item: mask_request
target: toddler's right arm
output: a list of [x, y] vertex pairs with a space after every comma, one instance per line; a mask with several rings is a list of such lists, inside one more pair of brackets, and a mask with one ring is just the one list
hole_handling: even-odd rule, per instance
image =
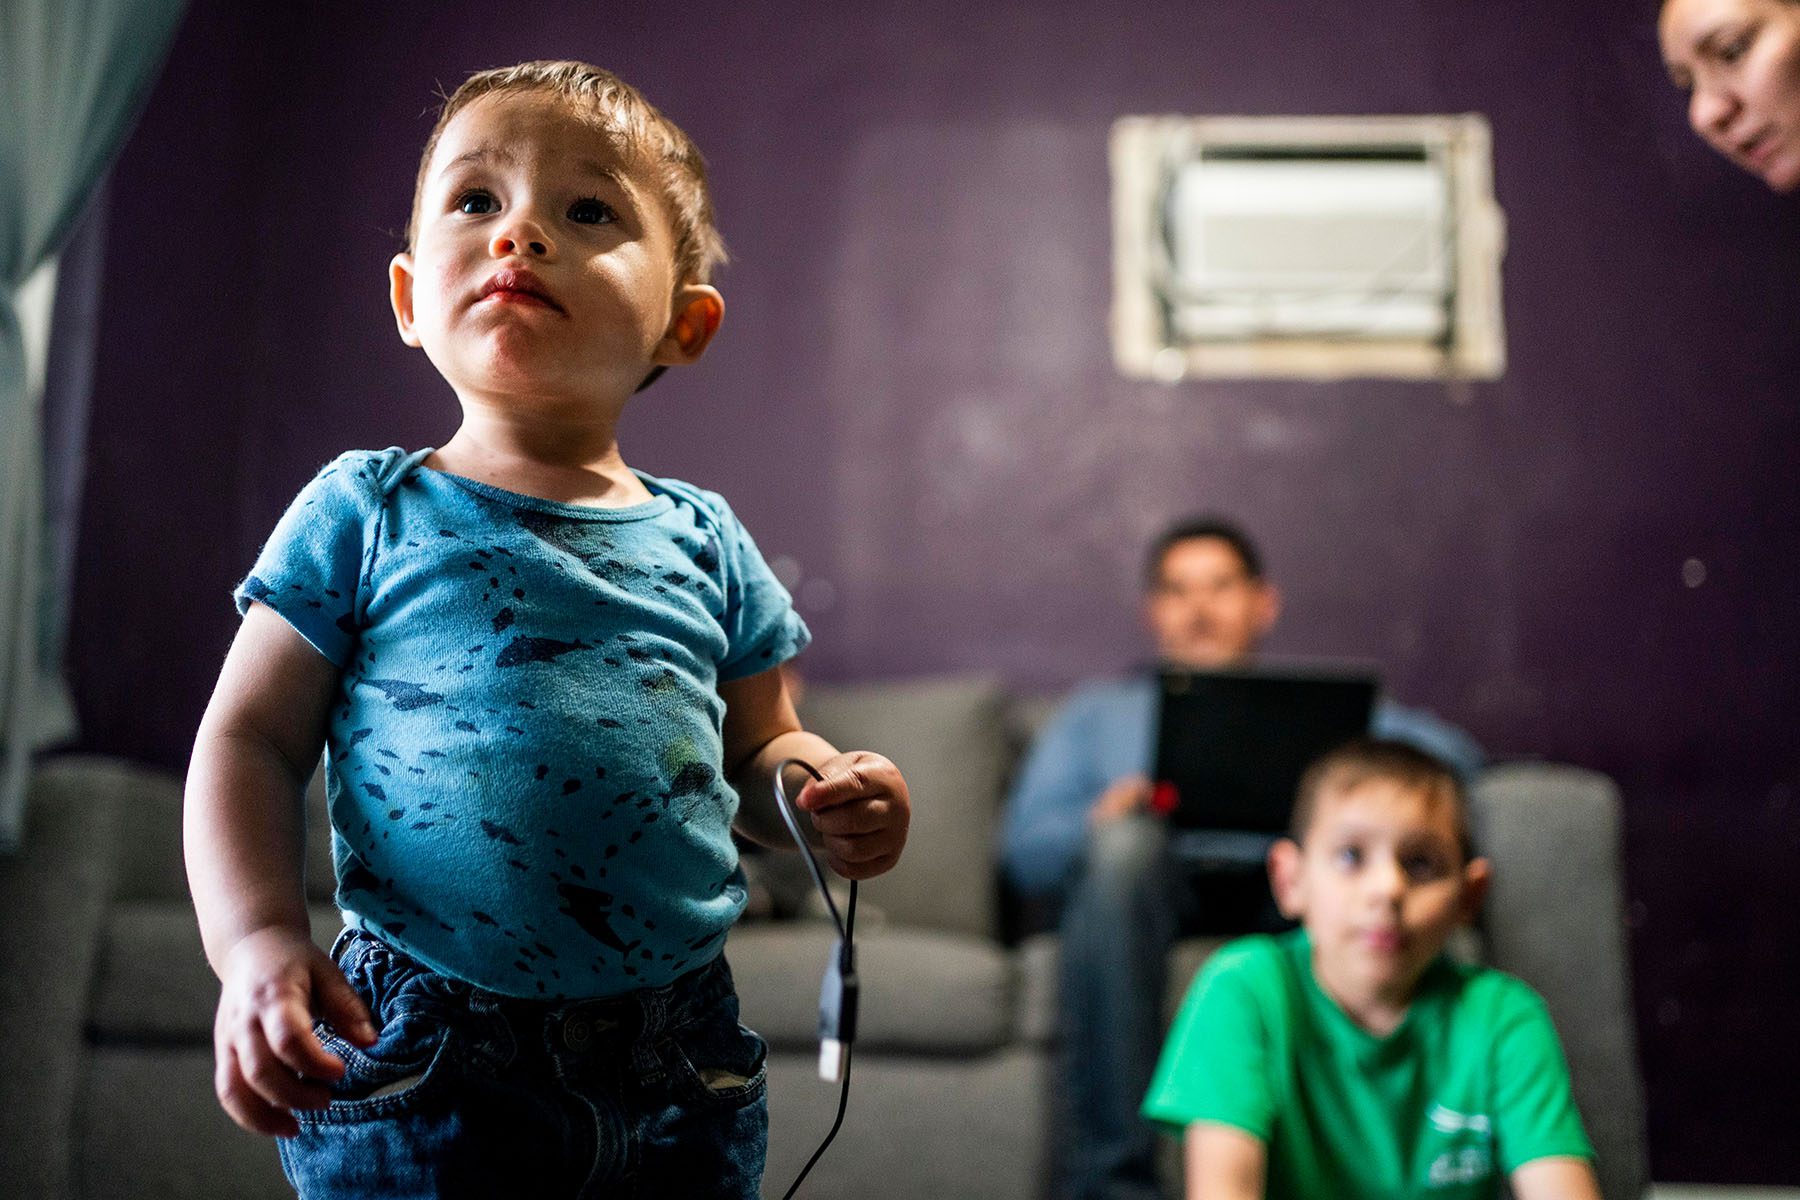
[[1186, 1200], [1261, 1200], [1266, 1182], [1267, 1150], [1264, 1142], [1246, 1131], [1221, 1123], [1197, 1121], [1187, 1125], [1184, 1139], [1185, 1157]]
[[215, 1026], [215, 1087], [222, 1105], [238, 1124], [254, 1132], [290, 1137], [299, 1130], [291, 1109], [325, 1107], [330, 1095], [321, 1081], [340, 1077], [343, 1062], [326, 1051], [311, 1029], [315, 1013], [357, 1044], [371, 1045], [377, 1037], [367, 1009], [329, 957], [312, 944], [303, 887], [304, 787], [317, 765], [339, 671], [274, 611], [257, 602], [246, 612], [198, 731], [184, 795], [184, 835], [187, 870], [208, 960], [223, 984]]

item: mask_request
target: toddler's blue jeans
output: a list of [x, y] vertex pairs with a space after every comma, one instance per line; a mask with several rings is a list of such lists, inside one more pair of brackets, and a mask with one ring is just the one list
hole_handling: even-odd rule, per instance
[[440, 975], [365, 932], [346, 930], [332, 954], [376, 1018], [380, 1040], [362, 1051], [320, 1024], [316, 1032], [348, 1066], [327, 1109], [296, 1112], [300, 1134], [279, 1142], [283, 1169], [303, 1200], [442, 1200], [512, 1196], [540, 1198], [686, 1197], [752, 1200], [757, 1197], [767, 1141], [765, 1045], [740, 1023], [731, 974], [722, 956], [665, 986], [599, 1000], [555, 1002], [507, 998]]

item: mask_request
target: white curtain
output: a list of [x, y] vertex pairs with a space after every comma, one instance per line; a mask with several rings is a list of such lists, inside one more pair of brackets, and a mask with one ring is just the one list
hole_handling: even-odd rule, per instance
[[72, 731], [72, 710], [62, 681], [59, 636], [63, 603], [47, 565], [43, 494], [42, 381], [28, 363], [25, 316], [48, 311], [52, 280], [40, 274], [56, 255], [141, 107], [180, 21], [185, 0], [0, 0], [0, 852], [16, 848], [24, 832], [24, 800], [33, 750]]

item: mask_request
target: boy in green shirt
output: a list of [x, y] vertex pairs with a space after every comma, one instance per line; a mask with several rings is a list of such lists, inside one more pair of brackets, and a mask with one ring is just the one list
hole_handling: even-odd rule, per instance
[[1571, 1096], [1565, 1063], [1544, 1003], [1525, 983], [1492, 969], [1453, 962], [1441, 952], [1450, 934], [1479, 910], [1490, 867], [1470, 850], [1464, 799], [1455, 775], [1426, 754], [1397, 743], [1364, 739], [1332, 752], [1309, 770], [1296, 801], [1291, 837], [1273, 848], [1269, 866], [1277, 901], [1302, 927], [1288, 934], [1243, 938], [1221, 949], [1200, 973], [1181, 1008], [1144, 1104], [1144, 1115], [1184, 1130], [1187, 1200], [1433, 1197], [1448, 1200], [1497, 1197], [1503, 1173], [1518, 1200], [1599, 1200], [1591, 1150]]

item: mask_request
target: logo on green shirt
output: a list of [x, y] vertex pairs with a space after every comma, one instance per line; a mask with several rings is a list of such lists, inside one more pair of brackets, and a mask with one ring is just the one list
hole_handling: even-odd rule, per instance
[[1433, 1188], [1450, 1187], [1475, 1183], [1489, 1178], [1494, 1171], [1491, 1150], [1491, 1121], [1487, 1115], [1461, 1113], [1440, 1103], [1433, 1105], [1427, 1115], [1430, 1126], [1439, 1133], [1459, 1141], [1475, 1140], [1477, 1144], [1467, 1144], [1442, 1150], [1432, 1159], [1427, 1176], [1427, 1185]]

